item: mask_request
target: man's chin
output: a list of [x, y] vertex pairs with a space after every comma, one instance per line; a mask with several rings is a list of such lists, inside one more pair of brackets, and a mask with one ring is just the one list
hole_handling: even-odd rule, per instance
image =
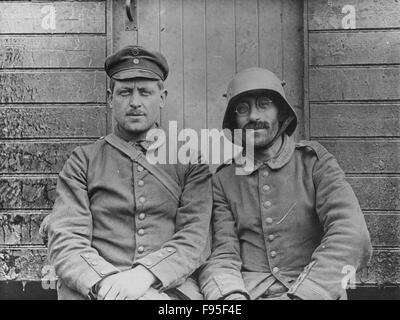
[[137, 123], [131, 124], [133, 123], [131, 123], [124, 125], [124, 129], [128, 132], [132, 134], [139, 134], [143, 133], [147, 131], [152, 127], [147, 124]]

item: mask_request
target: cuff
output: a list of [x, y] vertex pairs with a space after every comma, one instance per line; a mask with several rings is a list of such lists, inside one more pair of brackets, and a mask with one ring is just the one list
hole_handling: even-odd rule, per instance
[[223, 299], [232, 293], [236, 293], [244, 295], [247, 299], [251, 299], [250, 298], [249, 294], [245, 288], [243, 280], [241, 276], [232, 274], [221, 274], [217, 275], [214, 275], [208, 282], [203, 285], [202, 290], [207, 300], [218, 300]]
[[[165, 247], [161, 249], [135, 261], [132, 267], [134, 267], [140, 264], [146, 268], [153, 273], [156, 278], [160, 281], [161, 285], [161, 290], [165, 290], [172, 286], [179, 278], [175, 271], [176, 268], [170, 263], [166, 259], [170, 257], [176, 253], [176, 249], [172, 247]], [[166, 267], [166, 263], [171, 264]]]
[[93, 286], [95, 285], [104, 278], [112, 274], [120, 272], [120, 270], [102, 258], [98, 255], [94, 254], [83, 254], [79, 256], [87, 263], [88, 267], [89, 268], [85, 268], [78, 278], [77, 281], [76, 286], [79, 292], [85, 296], [85, 297], [92, 298], [91, 295]]
[[305, 279], [297, 286], [293, 286], [287, 293], [289, 297], [295, 296], [303, 300], [332, 300], [332, 299], [328, 292], [317, 284], [311, 280], [307, 279]]

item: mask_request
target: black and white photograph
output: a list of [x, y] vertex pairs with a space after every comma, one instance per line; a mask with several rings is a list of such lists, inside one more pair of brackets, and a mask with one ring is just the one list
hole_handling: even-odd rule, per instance
[[31, 0], [0, 1], [0, 300], [140, 300], [133, 305], [161, 319], [166, 316], [205, 319], [227, 315], [239, 319], [253, 310], [249, 303], [268, 305], [260, 300], [400, 300], [400, 2], [396, 0]]

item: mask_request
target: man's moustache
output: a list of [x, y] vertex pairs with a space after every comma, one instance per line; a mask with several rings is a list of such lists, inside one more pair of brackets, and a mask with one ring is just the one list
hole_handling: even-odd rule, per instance
[[255, 130], [264, 129], [268, 129], [270, 128], [270, 124], [267, 122], [248, 122], [243, 128], [243, 130], [248, 130], [246, 129]]

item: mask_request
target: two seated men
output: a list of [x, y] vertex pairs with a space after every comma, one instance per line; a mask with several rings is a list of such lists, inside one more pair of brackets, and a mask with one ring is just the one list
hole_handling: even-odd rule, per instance
[[[76, 148], [59, 174], [56, 201], [45, 227], [48, 233], [49, 258], [59, 278], [57, 287], [59, 299], [103, 299], [107, 300], [148, 299], [346, 299], [342, 270], [346, 265], [358, 269], [365, 266], [371, 255], [371, 244], [365, 221], [356, 198], [335, 158], [318, 143], [309, 141], [294, 142], [293, 134], [297, 125], [297, 116], [287, 100], [280, 80], [269, 70], [258, 68], [246, 69], [234, 76], [227, 89], [227, 106], [222, 127], [229, 131], [239, 130], [243, 131], [243, 142], [252, 146], [254, 153], [241, 155], [212, 175], [207, 164], [202, 163], [200, 154], [187, 163], [150, 164], [145, 157], [156, 141], [149, 132], [157, 127], [160, 109], [166, 106], [167, 92], [163, 84], [169, 73], [168, 63], [163, 55], [138, 46], [127, 46], [105, 59], [105, 70], [110, 79], [108, 98], [116, 125], [113, 133], [89, 145]], [[246, 174], [237, 174], [236, 170], [244, 162], [253, 164]]]

